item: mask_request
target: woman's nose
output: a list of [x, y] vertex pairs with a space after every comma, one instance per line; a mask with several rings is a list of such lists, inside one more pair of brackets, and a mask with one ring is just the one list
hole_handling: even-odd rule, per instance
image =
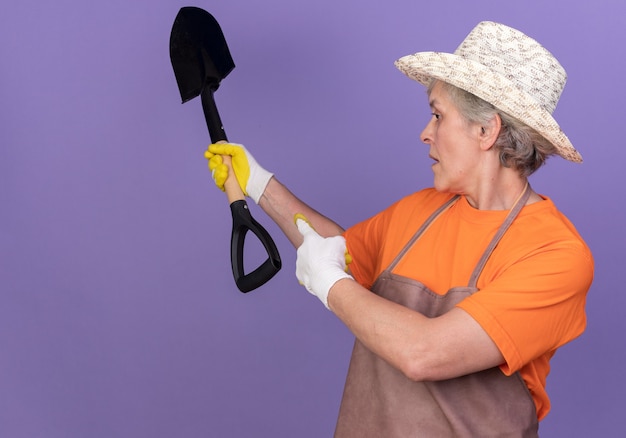
[[431, 118], [426, 125], [420, 135], [420, 139], [423, 143], [428, 144], [431, 142], [432, 138], [432, 125], [434, 118]]

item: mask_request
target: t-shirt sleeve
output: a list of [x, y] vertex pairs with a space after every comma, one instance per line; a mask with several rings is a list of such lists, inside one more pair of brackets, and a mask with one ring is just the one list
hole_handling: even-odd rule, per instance
[[457, 305], [468, 312], [487, 332], [503, 354], [506, 362], [501, 368], [507, 374], [512, 374], [532, 360], [567, 343], [582, 333], [586, 325], [585, 308], [586, 295], [593, 278], [593, 262], [590, 252], [584, 244], [576, 242], [566, 242], [539, 249], [508, 267], [505, 272], [486, 286]]
[[396, 204], [364, 221], [357, 224], [345, 231], [344, 236], [346, 240], [347, 249], [353, 259], [349, 266], [350, 272], [357, 282], [369, 289], [373, 284], [379, 272], [380, 256], [386, 237], [389, 222]]

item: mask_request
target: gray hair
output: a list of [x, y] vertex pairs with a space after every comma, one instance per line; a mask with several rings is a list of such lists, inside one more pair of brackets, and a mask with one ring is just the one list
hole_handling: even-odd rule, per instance
[[427, 88], [429, 96], [436, 82], [440, 82], [467, 122], [486, 124], [496, 113], [501, 118], [502, 124], [500, 132], [494, 146], [498, 150], [501, 164], [505, 167], [516, 169], [522, 177], [528, 177], [544, 164], [547, 158], [551, 155], [557, 154], [557, 149], [547, 140], [536, 131], [525, 124], [503, 112], [484, 100], [464, 90], [443, 81], [432, 80]]

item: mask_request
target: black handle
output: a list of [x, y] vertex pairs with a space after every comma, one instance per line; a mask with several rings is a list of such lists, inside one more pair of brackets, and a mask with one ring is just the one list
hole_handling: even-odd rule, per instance
[[[281, 261], [279, 253], [276, 246], [268, 232], [251, 216], [248, 206], [245, 200], [239, 200], [231, 203], [230, 207], [233, 219], [233, 226], [231, 240], [231, 264], [236, 284], [240, 291], [245, 293], [257, 288], [269, 281], [281, 268]], [[264, 247], [268, 255], [267, 260], [254, 270], [248, 274], [244, 273], [243, 249], [247, 231], [251, 231], [257, 236]]]
[[215, 102], [213, 94], [215, 90], [206, 85], [201, 94], [201, 100], [206, 122], [212, 143], [217, 143], [220, 141], [227, 141], [227, 137]]
[[[281, 260], [277, 247], [269, 234], [252, 216], [245, 200], [236, 200], [230, 204], [233, 220], [233, 226], [231, 238], [231, 264], [234, 277], [237, 286], [240, 291], [246, 293], [259, 287], [271, 279], [281, 269]], [[219, 114], [213, 95], [214, 90], [209, 87], [205, 87], [201, 94], [201, 100], [205, 118], [212, 142], [228, 141]], [[244, 271], [243, 253], [245, 237], [248, 231], [252, 231], [259, 239], [265, 248], [269, 258], [253, 271], [246, 275]]]

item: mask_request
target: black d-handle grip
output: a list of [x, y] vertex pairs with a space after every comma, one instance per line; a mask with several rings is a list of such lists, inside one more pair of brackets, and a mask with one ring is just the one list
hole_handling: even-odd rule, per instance
[[[281, 269], [281, 261], [279, 253], [275, 244], [268, 232], [254, 219], [250, 213], [248, 206], [245, 200], [238, 200], [230, 203], [233, 221], [233, 226], [231, 240], [231, 263], [234, 277], [237, 287], [241, 292], [246, 293], [259, 287], [271, 279]], [[264, 247], [268, 255], [267, 260], [254, 270], [246, 275], [244, 269], [243, 253], [245, 238], [248, 231], [252, 231], [257, 236]]]

